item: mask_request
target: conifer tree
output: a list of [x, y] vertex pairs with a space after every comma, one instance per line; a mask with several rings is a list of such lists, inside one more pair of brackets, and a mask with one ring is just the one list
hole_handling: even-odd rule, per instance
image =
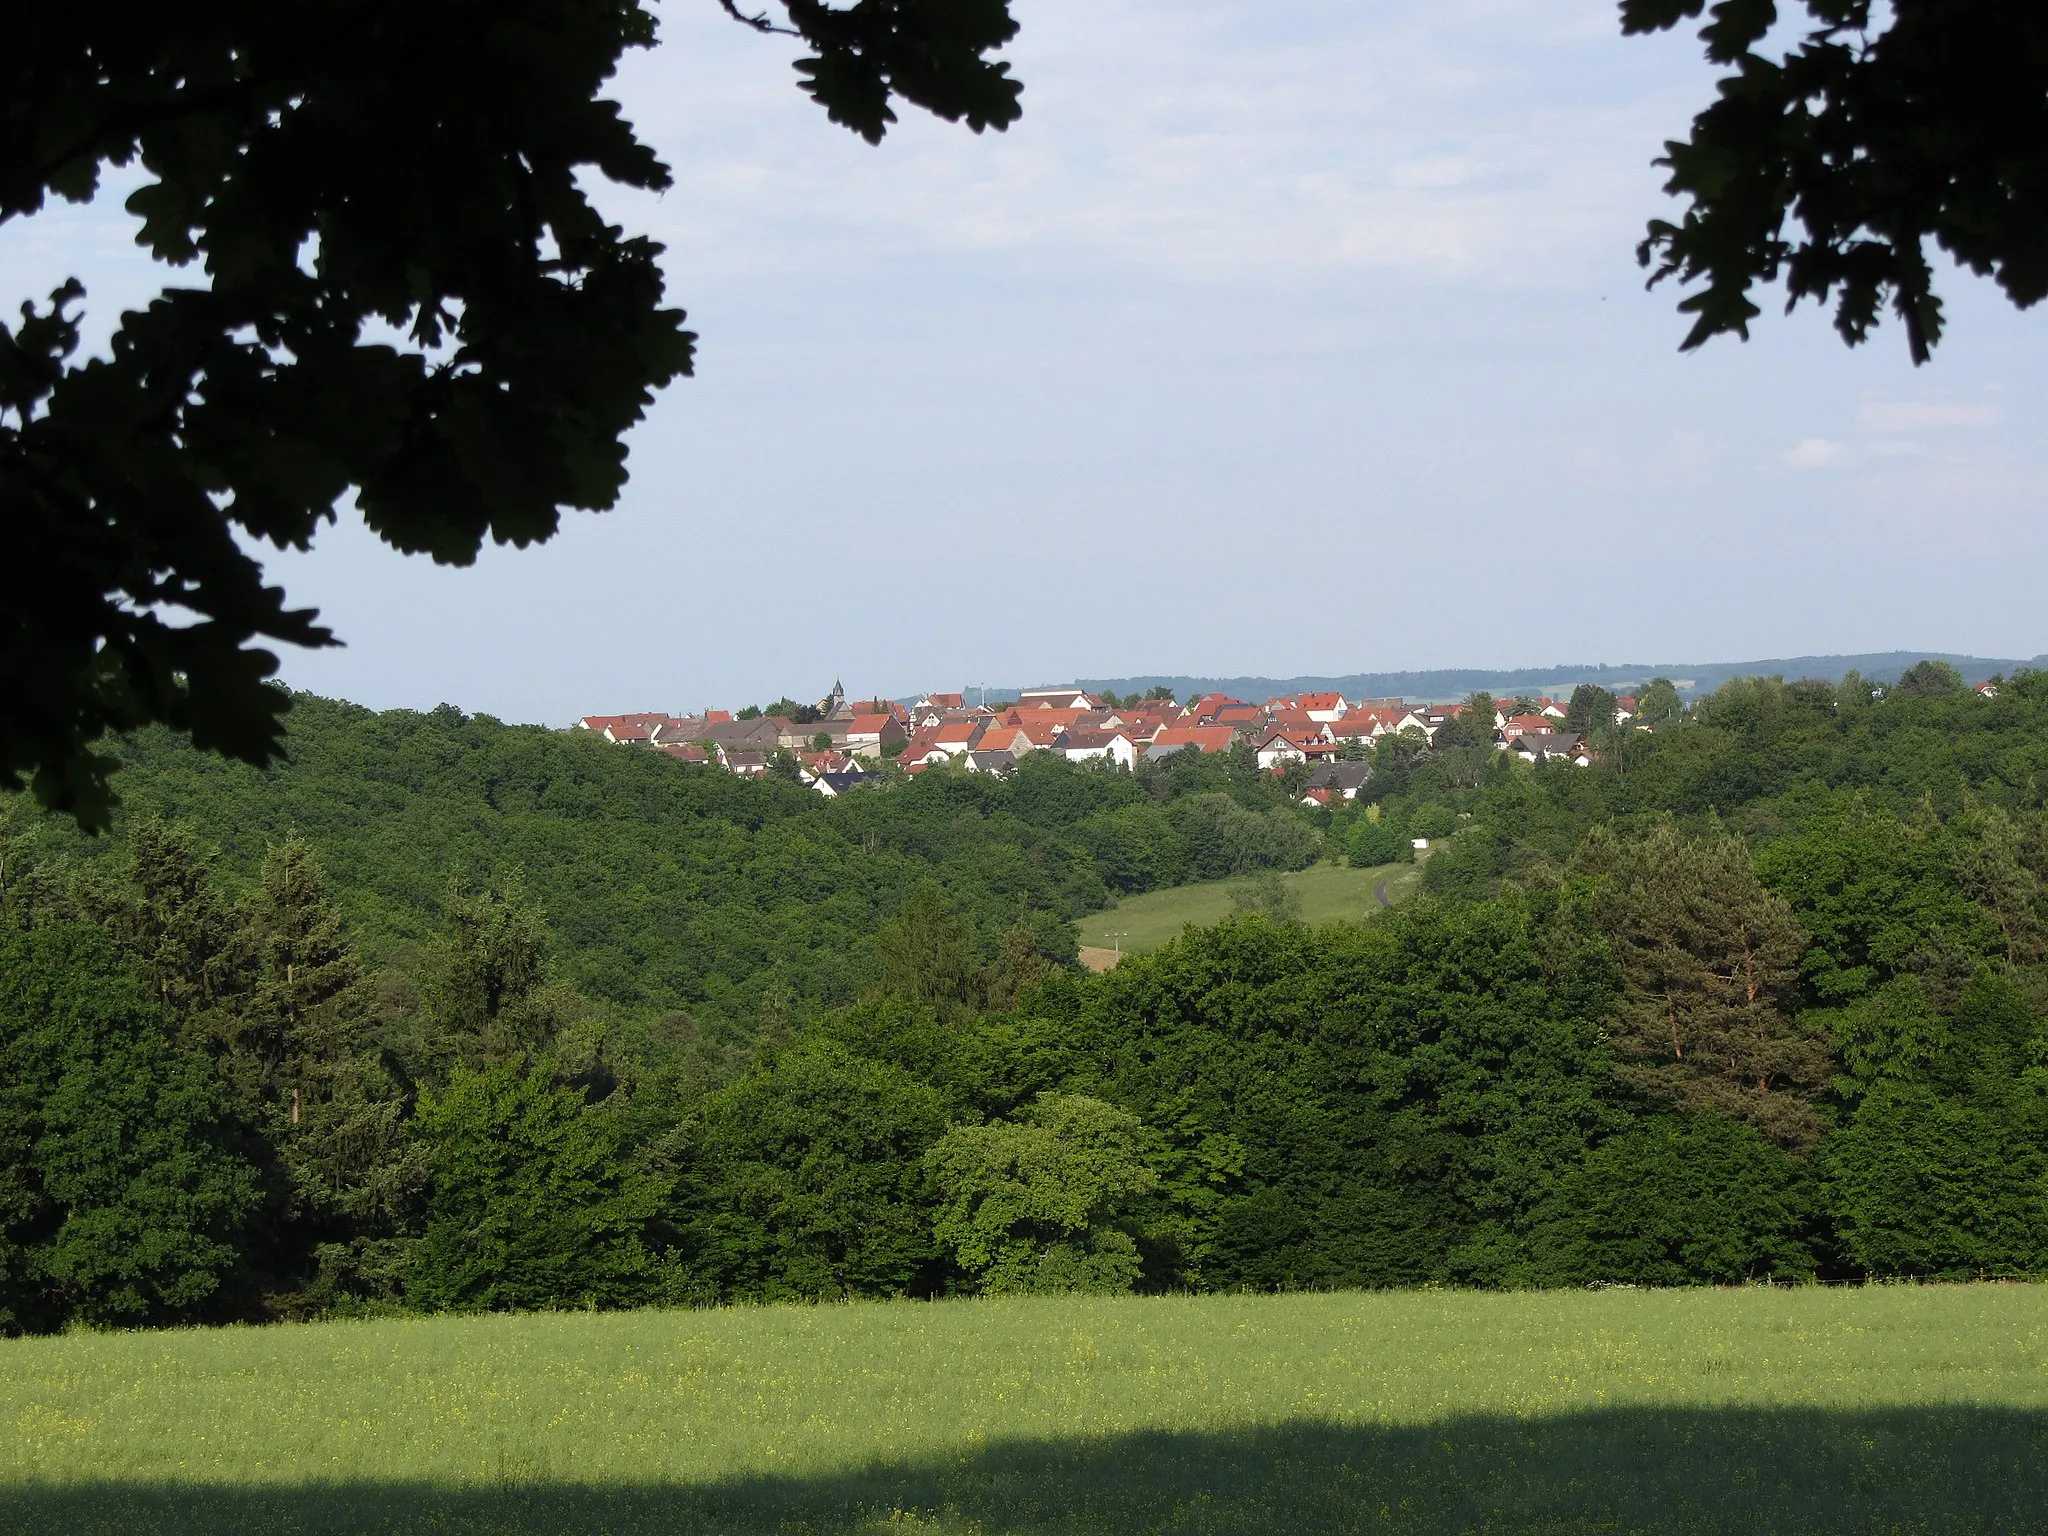
[[1807, 942], [1789, 906], [1758, 880], [1742, 839], [1723, 833], [1688, 839], [1666, 819], [1638, 838], [1624, 839], [1605, 826], [1593, 829], [1571, 867], [1589, 882], [1582, 899], [1591, 924], [1614, 948], [1624, 979], [1624, 999], [1611, 1035], [1623, 1058], [1622, 1077], [1640, 1090], [1693, 1110], [1715, 1110], [1752, 1123], [1780, 1145], [1806, 1148], [1819, 1133], [1810, 1098], [1827, 1084], [1831, 1058], [1824, 1034], [1793, 1016], [1798, 962]]
[[156, 1000], [179, 1016], [189, 1039], [201, 1040], [219, 1026], [219, 1012], [247, 991], [249, 957], [234, 912], [218, 897], [210, 859], [189, 829], [154, 816], [138, 819], [129, 832], [124, 884], [88, 878], [80, 887], [81, 906], [139, 959]]

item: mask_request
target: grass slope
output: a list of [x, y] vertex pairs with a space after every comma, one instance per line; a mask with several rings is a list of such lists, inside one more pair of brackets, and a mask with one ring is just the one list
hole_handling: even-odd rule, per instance
[[2048, 1287], [1977, 1287], [1779, 1291], [1339, 1294], [1122, 1300], [1069, 1299], [421, 1320], [205, 1332], [83, 1335], [0, 1344], [0, 1529], [46, 1532], [470, 1532], [975, 1533], [2016, 1531], [2036, 1528], [2048, 1500]]
[[[1113, 935], [1122, 932], [1121, 949], [1129, 953], [1149, 952], [1179, 936], [1185, 925], [1209, 926], [1230, 914], [1237, 880], [1192, 884], [1124, 898], [1114, 908], [1086, 916], [1077, 924], [1083, 946], [1113, 948]], [[1280, 878], [1301, 900], [1303, 920], [1313, 923], [1362, 919], [1377, 908], [1375, 887], [1386, 882], [1390, 903], [1408, 894], [1419, 878], [1419, 865], [1397, 864], [1364, 869], [1321, 863]]]

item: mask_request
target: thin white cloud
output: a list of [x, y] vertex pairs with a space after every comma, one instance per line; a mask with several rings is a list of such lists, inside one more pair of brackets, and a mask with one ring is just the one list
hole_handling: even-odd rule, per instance
[[1842, 466], [1850, 460], [1851, 451], [1846, 444], [1819, 437], [1807, 437], [1780, 456], [1781, 462], [1794, 469], [1804, 471], [1823, 470]]
[[1642, 48], [1617, 36], [1605, 0], [1462, 0], [1390, 8], [1311, 4], [1285, 26], [1264, 26], [1246, 6], [1194, 0], [1036, 0], [1011, 54], [1026, 85], [1025, 118], [1008, 133], [973, 136], [910, 109], [878, 150], [833, 127], [779, 75], [772, 48], [705, 9], [664, 18], [669, 46], [631, 65], [621, 82], [627, 111], [677, 168], [677, 185], [653, 215], [677, 262], [697, 271], [886, 263], [911, 252], [1000, 253], [1033, 268], [1118, 268], [1183, 279], [1228, 281], [1371, 270], [1523, 286], [1612, 250], [1659, 207], [1650, 159], [1695, 103], [1672, 95], [1667, 81], [1561, 101], [1555, 79], [1592, 66], [1627, 76]]
[[1985, 428], [1998, 426], [2004, 419], [2003, 407], [1991, 402], [1869, 402], [1859, 410], [1858, 427], [1861, 432], [1872, 434], [1902, 434], [1942, 428]]

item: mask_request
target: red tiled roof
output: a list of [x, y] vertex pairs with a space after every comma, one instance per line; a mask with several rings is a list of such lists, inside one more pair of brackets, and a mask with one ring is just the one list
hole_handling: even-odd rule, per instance
[[1206, 725], [1170, 726], [1163, 728], [1153, 740], [1152, 746], [1191, 746], [1205, 752], [1225, 750], [1233, 744], [1239, 734], [1228, 726]]

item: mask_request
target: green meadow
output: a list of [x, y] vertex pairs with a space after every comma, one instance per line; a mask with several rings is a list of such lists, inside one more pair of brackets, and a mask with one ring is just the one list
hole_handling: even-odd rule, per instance
[[1457, 1292], [979, 1301], [424, 1319], [24, 1339], [0, 1345], [0, 1529], [70, 1532], [816, 1533], [1618, 1532], [2003, 1532], [2042, 1529], [2048, 1504], [2048, 1288], [2016, 1285], [1480, 1294]]
[[[1108, 949], [1119, 945], [1127, 953], [1147, 953], [1178, 937], [1186, 925], [1210, 926], [1231, 914], [1242, 881], [1230, 880], [1189, 884], [1123, 898], [1112, 908], [1083, 917], [1077, 924], [1083, 946]], [[1376, 887], [1385, 883], [1390, 904], [1411, 892], [1420, 877], [1420, 866], [1411, 863], [1362, 868], [1320, 862], [1308, 868], [1279, 876], [1282, 886], [1300, 902], [1299, 917], [1311, 923], [1362, 919], [1377, 908]]]

